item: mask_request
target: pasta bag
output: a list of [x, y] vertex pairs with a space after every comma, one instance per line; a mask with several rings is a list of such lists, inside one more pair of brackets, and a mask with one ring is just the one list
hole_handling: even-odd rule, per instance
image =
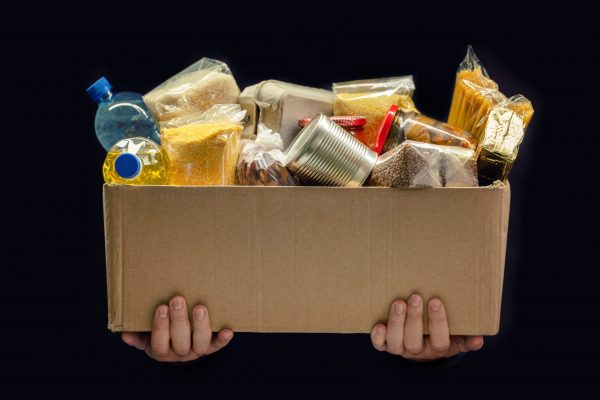
[[448, 120], [448, 124], [465, 130], [472, 133], [479, 140], [485, 127], [485, 122], [490, 109], [507, 98], [499, 91], [498, 84], [490, 78], [487, 72], [477, 57], [472, 46], [468, 46], [467, 54], [465, 58], [458, 68], [453, 96]]

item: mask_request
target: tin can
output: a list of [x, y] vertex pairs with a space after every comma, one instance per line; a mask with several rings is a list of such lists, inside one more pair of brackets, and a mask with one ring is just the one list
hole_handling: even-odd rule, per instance
[[358, 187], [364, 183], [377, 160], [377, 154], [323, 114], [319, 114], [304, 128], [298, 134], [295, 139], [285, 152], [284, 157], [285, 166], [299, 177], [303, 183], [324, 186], [337, 186]]

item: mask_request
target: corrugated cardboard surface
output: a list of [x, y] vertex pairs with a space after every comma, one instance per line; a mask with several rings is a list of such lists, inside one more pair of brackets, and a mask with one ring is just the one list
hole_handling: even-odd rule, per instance
[[391, 301], [418, 292], [427, 299], [435, 295], [444, 301], [449, 315], [450, 333], [495, 335], [498, 331], [511, 189], [503, 185], [484, 188], [395, 189], [391, 188], [273, 187], [192, 187], [104, 185], [104, 203], [109, 312], [109, 328], [114, 331], [150, 331], [154, 308], [176, 294], [184, 295], [192, 306], [200, 302], [208, 306], [214, 330], [229, 326], [236, 331], [269, 332], [369, 332], [375, 323], [386, 319]]

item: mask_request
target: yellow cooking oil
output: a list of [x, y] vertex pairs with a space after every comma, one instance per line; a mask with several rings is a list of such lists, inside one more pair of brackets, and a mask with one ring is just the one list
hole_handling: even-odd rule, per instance
[[140, 137], [135, 137], [122, 140], [115, 144], [108, 152], [103, 165], [103, 175], [105, 183], [112, 183], [138, 185], [163, 185], [167, 184], [168, 178], [168, 159], [162, 147], [154, 142], [148, 139]]

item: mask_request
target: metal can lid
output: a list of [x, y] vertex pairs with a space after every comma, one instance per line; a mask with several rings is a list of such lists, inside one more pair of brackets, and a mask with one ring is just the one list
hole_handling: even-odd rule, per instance
[[[366, 123], [366, 117], [362, 116], [330, 116], [329, 119], [337, 124], [343, 128], [350, 129], [357, 129], [363, 127]], [[300, 119], [298, 123], [299, 123], [300, 127], [304, 127], [308, 125], [313, 118], [307, 118], [309, 117]]]

